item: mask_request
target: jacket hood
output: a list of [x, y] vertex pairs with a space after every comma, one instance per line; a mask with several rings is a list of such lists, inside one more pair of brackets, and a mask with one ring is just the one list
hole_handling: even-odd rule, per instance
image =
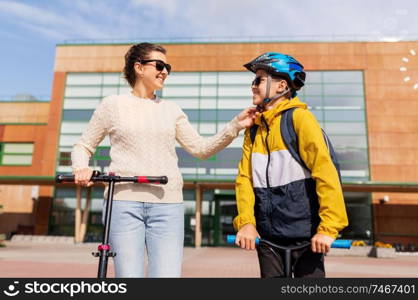
[[298, 97], [294, 97], [294, 98], [278, 102], [274, 108], [270, 110], [264, 112], [256, 116], [255, 123], [255, 124], [259, 125], [263, 124], [261, 122], [261, 116], [265, 116], [264, 117], [268, 124], [272, 122], [274, 118], [276, 118], [283, 111], [294, 107], [297, 108], [307, 109], [307, 104], [301, 101]]

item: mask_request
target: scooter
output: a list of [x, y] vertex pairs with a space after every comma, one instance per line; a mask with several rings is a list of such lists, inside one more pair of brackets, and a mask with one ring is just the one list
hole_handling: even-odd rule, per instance
[[[285, 271], [285, 277], [290, 278], [292, 277], [292, 270], [291, 255], [292, 251], [298, 250], [306, 248], [312, 244], [308, 242], [298, 245], [289, 247], [278, 245], [265, 239], [260, 238], [256, 238], [255, 243], [257, 245], [261, 244], [265, 244], [270, 251], [279, 259], [280, 259], [278, 255], [274, 249], [276, 249], [285, 253], [285, 258], [283, 263]], [[351, 246], [351, 240], [346, 240], [340, 239], [342, 240], [336, 240], [331, 244], [331, 248], [344, 248], [349, 249]], [[231, 244], [235, 244], [236, 236], [234, 235], [227, 235], [227, 243]]]
[[[113, 198], [114, 188], [116, 182], [131, 182], [136, 183], [159, 184], [167, 184], [168, 180], [167, 176], [138, 176], [126, 177], [116, 176], [114, 173], [102, 174], [98, 171], [93, 171], [91, 179], [92, 182], [105, 182], [109, 184], [106, 202], [104, 225], [102, 244], [98, 245], [98, 252], [93, 252], [92, 255], [99, 258], [98, 274], [98, 278], [106, 278], [107, 272], [108, 258], [116, 256], [116, 253], [111, 251], [109, 243], [109, 234], [111, 221], [111, 217]], [[70, 182], [74, 182], [74, 175], [57, 175], [55, 179], [57, 183]]]

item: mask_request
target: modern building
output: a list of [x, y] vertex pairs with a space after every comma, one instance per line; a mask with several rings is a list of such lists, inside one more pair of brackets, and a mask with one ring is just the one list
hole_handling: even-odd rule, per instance
[[[374, 240], [395, 243], [418, 243], [418, 102], [418, 41], [406, 42], [299, 42], [163, 43], [173, 70], [160, 94], [165, 99], [179, 103], [200, 135], [212, 135], [241, 110], [251, 104], [250, 82], [254, 76], [241, 66], [261, 53], [271, 51], [290, 54], [303, 63], [307, 72], [306, 85], [298, 95], [306, 102], [332, 140], [340, 163], [350, 224], [342, 234], [344, 238]], [[55, 174], [71, 172], [70, 152], [74, 143], [80, 136], [101, 99], [109, 94], [128, 93], [130, 89], [121, 74], [129, 44], [90, 44], [75, 43], [57, 45], [52, 90], [50, 102], [29, 102], [4, 101], [0, 103], [0, 181], [0, 202], [3, 206], [3, 212], [0, 216], [0, 233], [23, 232], [54, 235], [74, 235], [74, 222], [78, 207], [76, 189], [72, 186], [51, 186]], [[186, 204], [186, 244], [194, 244], [201, 223], [202, 245], [222, 245], [226, 234], [232, 232], [232, 220], [236, 212], [233, 184], [241, 154], [242, 133], [229, 147], [205, 161], [193, 158], [178, 146], [179, 164], [186, 183], [184, 193]], [[86, 241], [99, 240], [101, 235], [101, 215], [103, 187], [95, 187], [91, 193], [90, 214], [86, 216]], [[90, 165], [105, 173], [109, 162], [109, 140], [105, 139], [96, 150]]]

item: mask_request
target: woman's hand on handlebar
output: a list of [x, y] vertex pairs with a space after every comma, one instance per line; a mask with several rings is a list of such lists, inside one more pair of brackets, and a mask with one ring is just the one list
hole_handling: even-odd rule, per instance
[[91, 176], [92, 178], [93, 171], [91, 168], [87, 167], [85, 168], [77, 169], [73, 172], [74, 174], [74, 181], [76, 185], [84, 186], [85, 187], [89, 187], [93, 185], [95, 183], [91, 181]]
[[318, 233], [312, 237], [311, 242], [311, 248], [314, 253], [328, 253], [331, 247], [331, 244], [336, 240], [332, 237], [324, 234]]
[[254, 225], [249, 223], [250, 224], [245, 224], [238, 232], [236, 236], [235, 244], [240, 247], [247, 250], [254, 250], [255, 248], [255, 241], [258, 236], [258, 238], [260, 237]]

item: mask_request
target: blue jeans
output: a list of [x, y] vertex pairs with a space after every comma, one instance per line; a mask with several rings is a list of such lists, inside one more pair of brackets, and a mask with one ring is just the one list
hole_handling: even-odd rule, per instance
[[[144, 277], [145, 250], [147, 251], [148, 263], [148, 277], [180, 277], [182, 265], [184, 237], [184, 203], [178, 203], [171, 204], [165, 203], [146, 203], [144, 202], [113, 200], [111, 222], [109, 240], [112, 252], [117, 252], [114, 258], [115, 272], [115, 277]], [[103, 210], [103, 217], [105, 210], [105, 204]]]

